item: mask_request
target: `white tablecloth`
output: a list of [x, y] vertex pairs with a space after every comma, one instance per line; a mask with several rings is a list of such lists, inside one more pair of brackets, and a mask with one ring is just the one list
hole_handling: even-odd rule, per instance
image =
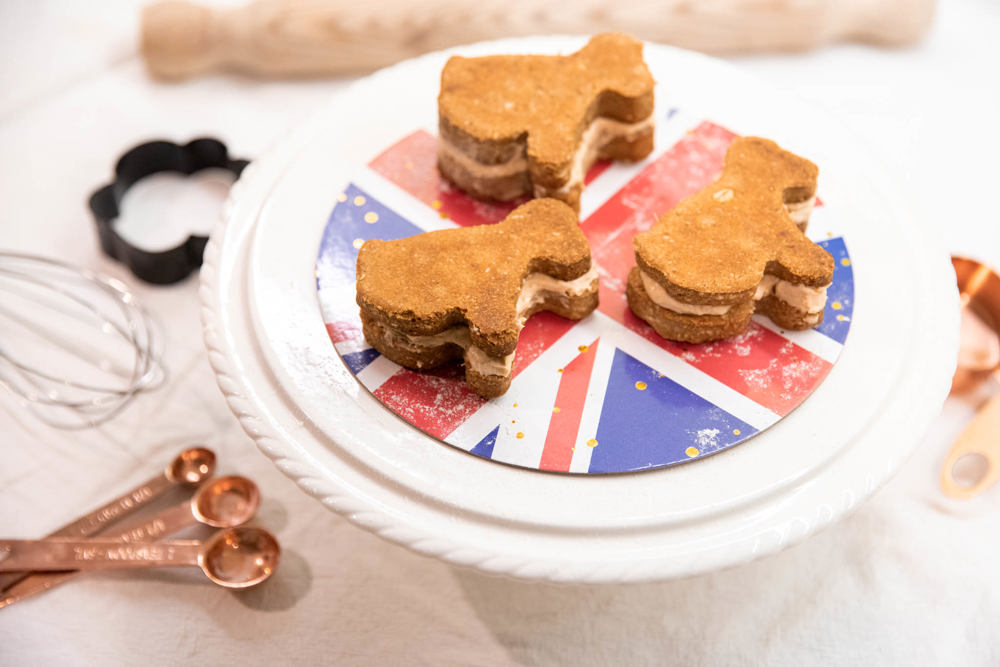
[[[5, 398], [0, 400], [0, 536], [35, 538], [147, 478], [189, 443], [204, 443], [218, 451], [221, 473], [240, 473], [258, 481], [265, 499], [257, 522], [277, 533], [286, 551], [275, 580], [239, 595], [208, 585], [195, 570], [91, 575], [0, 612], [0, 664], [204, 664], [320, 662], [331, 664], [872, 664], [1000, 664], [1000, 484], [973, 502], [948, 501], [936, 482], [947, 446], [972, 414], [977, 398], [950, 399], [911, 460], [890, 483], [848, 518], [778, 555], [715, 574], [656, 584], [555, 587], [494, 578], [421, 557], [356, 528], [303, 493], [254, 448], [224, 403], [202, 347], [196, 277], [172, 287], [145, 287], [99, 253], [85, 201], [91, 190], [108, 180], [115, 158], [130, 145], [155, 137], [184, 141], [206, 133], [226, 140], [236, 156], [256, 156], [288, 125], [319, 107], [345, 81], [257, 82], [219, 75], [172, 86], [147, 79], [133, 44], [138, 1], [33, 3], [25, 1], [0, 4], [0, 246], [50, 255], [120, 277], [130, 283], [166, 326], [165, 359], [172, 376], [165, 388], [141, 397], [120, 417], [98, 429], [70, 434], [49, 429]], [[930, 36], [918, 47], [893, 52], [846, 44], [813, 53], [732, 59], [741, 67], [838, 115], [895, 176], [916, 215], [938, 235], [947, 250], [1000, 264], [1000, 228], [994, 203], [998, 179], [1000, 87], [995, 80], [1000, 54], [1000, 6], [992, 0], [944, 0]]]

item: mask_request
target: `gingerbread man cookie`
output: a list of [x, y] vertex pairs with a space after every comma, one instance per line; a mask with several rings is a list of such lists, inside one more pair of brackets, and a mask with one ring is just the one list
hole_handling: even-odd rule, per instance
[[734, 336], [746, 330], [753, 312], [760, 312], [785, 329], [807, 329], [822, 323], [827, 287], [832, 283], [833, 261], [831, 255], [803, 234], [815, 196], [818, 169], [813, 163], [786, 151], [770, 140], [749, 137], [735, 139], [726, 154], [723, 171], [715, 182], [679, 203], [673, 210], [661, 217], [651, 229], [634, 237], [637, 264], [628, 276], [627, 296], [630, 309], [666, 339], [697, 343]]
[[391, 361], [415, 370], [428, 370], [454, 360], [464, 360], [467, 384], [478, 394], [489, 399], [503, 394], [509, 388], [517, 339], [527, 317], [544, 309], [568, 318], [581, 319], [597, 307], [599, 282], [586, 239], [579, 228], [575, 213], [562, 201], [538, 198], [521, 206], [498, 224], [429, 232], [394, 241], [369, 240], [361, 247], [357, 261], [357, 299], [366, 340]]
[[583, 49], [568, 56], [506, 55], [473, 58], [451, 57], [443, 69], [438, 103], [439, 115], [438, 167], [443, 177], [475, 197], [496, 200], [511, 200], [524, 195], [561, 198], [577, 211], [587, 169], [598, 159], [635, 161], [644, 158], [653, 148], [654, 81], [642, 57], [642, 43], [622, 34], [603, 34], [593, 37]]

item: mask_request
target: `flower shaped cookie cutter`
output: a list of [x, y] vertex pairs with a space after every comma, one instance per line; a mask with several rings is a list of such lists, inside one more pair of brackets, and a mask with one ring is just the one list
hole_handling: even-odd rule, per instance
[[226, 144], [212, 138], [197, 138], [183, 145], [161, 140], [147, 142], [130, 149], [117, 162], [113, 181], [94, 192], [89, 200], [89, 207], [95, 219], [102, 252], [126, 265], [135, 276], [146, 282], [154, 284], [170, 284], [182, 280], [201, 265], [207, 236], [192, 234], [177, 246], [161, 251], [151, 251], [140, 248], [127, 240], [116, 230], [114, 222], [119, 216], [121, 203], [126, 191], [141, 180], [159, 172], [173, 172], [189, 176], [206, 169], [223, 169], [238, 177], [249, 161], [230, 158]]

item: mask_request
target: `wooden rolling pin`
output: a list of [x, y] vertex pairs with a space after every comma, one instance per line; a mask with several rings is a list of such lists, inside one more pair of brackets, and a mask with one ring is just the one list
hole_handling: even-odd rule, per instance
[[262, 76], [318, 76], [367, 71], [429, 51], [482, 40], [537, 34], [590, 34], [606, 31], [626, 32], [640, 38], [712, 53], [807, 50], [837, 41], [854, 40], [889, 46], [909, 45], [924, 35], [933, 17], [935, 0], [636, 0], [625, 2], [609, 0], [506, 0], [500, 4], [475, 0], [383, 0], [375, 3], [340, 0], [259, 0], [235, 9], [211, 9], [187, 2], [171, 0], [143, 8], [141, 49], [151, 73], [161, 78], [179, 79], [227, 69]]

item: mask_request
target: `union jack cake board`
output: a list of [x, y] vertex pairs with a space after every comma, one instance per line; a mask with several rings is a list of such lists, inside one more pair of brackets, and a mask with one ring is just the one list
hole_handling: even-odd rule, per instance
[[588, 239], [601, 280], [599, 309], [579, 322], [544, 313], [530, 317], [520, 335], [511, 386], [505, 396], [485, 401], [469, 390], [457, 365], [423, 374], [402, 368], [380, 355], [363, 339], [355, 296], [355, 266], [358, 248], [367, 239], [397, 239], [436, 229], [494, 223], [504, 218], [517, 204], [481, 203], [448, 186], [437, 173], [435, 135], [421, 128], [396, 141], [354, 174], [329, 215], [316, 260], [317, 292], [329, 337], [347, 368], [385, 407], [430, 436], [490, 461], [545, 471], [580, 474], [633, 472], [695, 461], [747, 441], [773, 425], [807, 399], [833, 368], [851, 327], [854, 296], [853, 271], [846, 241], [837, 231], [837, 202], [820, 200], [810, 220], [808, 236], [832, 253], [835, 269], [822, 324], [813, 331], [784, 331], [762, 316], [755, 316], [747, 332], [731, 340], [697, 345], [666, 341], [630, 312], [624, 294], [625, 280], [634, 262], [632, 239], [686, 196], [709, 184], [720, 172], [725, 152], [735, 134], [726, 128], [675, 109], [658, 110], [656, 151], [639, 164], [599, 163], [590, 170], [581, 204], [580, 225]]

